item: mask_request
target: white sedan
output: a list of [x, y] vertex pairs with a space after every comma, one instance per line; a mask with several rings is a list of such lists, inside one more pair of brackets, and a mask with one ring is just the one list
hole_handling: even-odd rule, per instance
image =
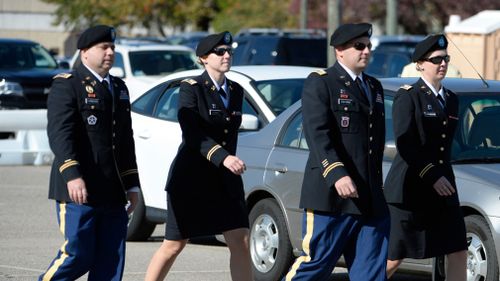
[[[166, 194], [164, 190], [171, 162], [175, 156], [181, 140], [181, 131], [177, 119], [177, 105], [180, 82], [184, 79], [201, 74], [203, 70], [192, 70], [175, 73], [165, 77], [149, 90], [132, 103], [132, 115], [137, 161], [142, 190], [142, 194], [139, 205], [129, 222], [128, 240], [145, 240], [150, 236], [156, 225], [165, 221], [166, 211]], [[318, 69], [309, 67], [283, 66], [235, 66], [227, 74], [228, 78], [238, 83], [244, 88], [245, 96], [243, 107], [243, 116], [241, 131], [258, 130], [264, 127], [283, 111], [300, 98], [305, 78], [312, 72]]]

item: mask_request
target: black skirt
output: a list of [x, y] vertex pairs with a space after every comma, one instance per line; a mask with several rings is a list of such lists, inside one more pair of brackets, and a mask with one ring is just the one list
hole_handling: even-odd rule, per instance
[[180, 240], [203, 236], [219, 234], [223, 232], [240, 228], [249, 228], [248, 212], [244, 198], [243, 191], [239, 193], [242, 196], [236, 196], [227, 192], [222, 188], [217, 190], [207, 190], [206, 194], [200, 193], [196, 194], [176, 193], [171, 193], [167, 192], [167, 215], [165, 233], [165, 239], [170, 240]]
[[388, 260], [398, 260], [406, 258], [410, 258], [421, 259], [444, 255], [467, 249], [465, 224], [462, 213], [459, 206], [447, 206], [436, 212], [415, 212], [404, 209], [399, 205], [389, 204], [389, 208], [391, 217], [391, 229], [389, 243]]

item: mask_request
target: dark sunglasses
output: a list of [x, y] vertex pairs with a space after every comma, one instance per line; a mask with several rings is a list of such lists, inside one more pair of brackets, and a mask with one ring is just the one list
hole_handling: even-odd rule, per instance
[[429, 58], [422, 59], [425, 61], [431, 62], [433, 64], [437, 65], [441, 64], [443, 60], [447, 63], [450, 61], [450, 56], [448, 55], [444, 55], [446, 56], [437, 56]]
[[214, 48], [212, 51], [212, 53], [216, 54], [218, 56], [223, 56], [226, 51], [229, 55], [233, 55], [233, 49], [230, 47], [227, 48], [221, 47], [217, 48]]
[[354, 43], [353, 44], [354, 49], [359, 50], [357, 51], [362, 51], [366, 48], [370, 49], [371, 51], [372, 45], [371, 43], [366, 44], [361, 42], [356, 42]]

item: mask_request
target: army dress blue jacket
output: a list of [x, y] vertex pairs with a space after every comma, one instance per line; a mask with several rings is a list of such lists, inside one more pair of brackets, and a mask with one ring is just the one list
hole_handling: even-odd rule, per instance
[[55, 156], [52, 166], [50, 179], [49, 198], [61, 201], [71, 202], [66, 186], [68, 181], [81, 177], [85, 182], [88, 193], [88, 201], [90, 205], [114, 205], [126, 203], [126, 190], [139, 185], [131, 120], [129, 94], [125, 83], [120, 79], [110, 75], [113, 93], [99, 82], [99, 80], [81, 63], [77, 68], [70, 73], [60, 74], [54, 78], [47, 102], [47, 111], [48, 123], [47, 130], [50, 146]]
[[394, 136], [397, 149], [397, 153], [385, 181], [385, 194], [388, 203], [400, 204], [414, 211], [422, 210], [431, 213], [448, 205], [459, 206], [457, 193], [451, 196], [442, 197], [434, 190], [433, 185], [442, 175], [456, 188], [455, 179], [450, 161], [452, 144], [455, 130], [458, 122], [458, 97], [451, 91], [444, 88], [446, 103], [444, 109], [440, 104], [436, 96], [423, 80], [419, 79], [415, 84], [403, 86], [399, 89], [394, 99], [393, 108]]
[[[371, 103], [338, 62], [329, 68], [310, 74], [305, 83], [302, 98], [303, 124], [305, 135], [310, 151], [309, 157], [306, 165], [300, 203], [300, 207], [339, 214], [350, 214], [368, 216], [385, 216], [388, 212], [382, 189], [382, 162], [385, 138], [384, 98], [382, 86], [378, 80], [363, 73], [365, 83], [370, 90], [372, 99]], [[344, 176], [350, 176], [357, 187], [359, 198], [351, 198], [343, 199], [338, 195], [334, 183]]]
[[228, 155], [236, 155], [238, 132], [242, 119], [242, 112], [243, 90], [240, 85], [226, 78], [230, 94], [228, 108], [225, 107], [216, 88], [206, 70], [202, 75], [181, 82], [179, 102], [178, 118], [182, 131], [182, 141], [175, 159], [172, 163], [166, 188], [169, 193], [181, 193], [193, 197], [199, 189], [217, 189], [222, 188], [237, 198], [241, 198], [243, 191], [243, 185], [241, 176], [235, 175], [221, 164]]

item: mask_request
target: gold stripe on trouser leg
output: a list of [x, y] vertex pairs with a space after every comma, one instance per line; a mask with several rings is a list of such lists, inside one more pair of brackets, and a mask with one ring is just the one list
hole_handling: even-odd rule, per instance
[[[61, 254], [59, 258], [55, 260], [51, 267], [48, 269], [42, 280], [45, 281], [50, 281], [57, 270], [64, 261], [68, 256], [65, 250], [66, 244], [67, 246], [68, 242], [66, 239], [60, 250]], [[66, 212], [66, 203], [60, 203], [59, 205], [60, 209], [59, 214], [60, 226], [60, 230], [63, 235], [63, 237], [65, 236]]]
[[306, 209], [306, 233], [303, 240], [302, 245], [303, 251], [305, 255], [298, 257], [294, 263], [291, 269], [286, 276], [286, 281], [291, 281], [296, 274], [296, 272], [300, 265], [304, 262], [308, 262], [311, 260], [310, 253], [310, 242], [313, 232], [314, 219], [314, 215], [313, 210]]

